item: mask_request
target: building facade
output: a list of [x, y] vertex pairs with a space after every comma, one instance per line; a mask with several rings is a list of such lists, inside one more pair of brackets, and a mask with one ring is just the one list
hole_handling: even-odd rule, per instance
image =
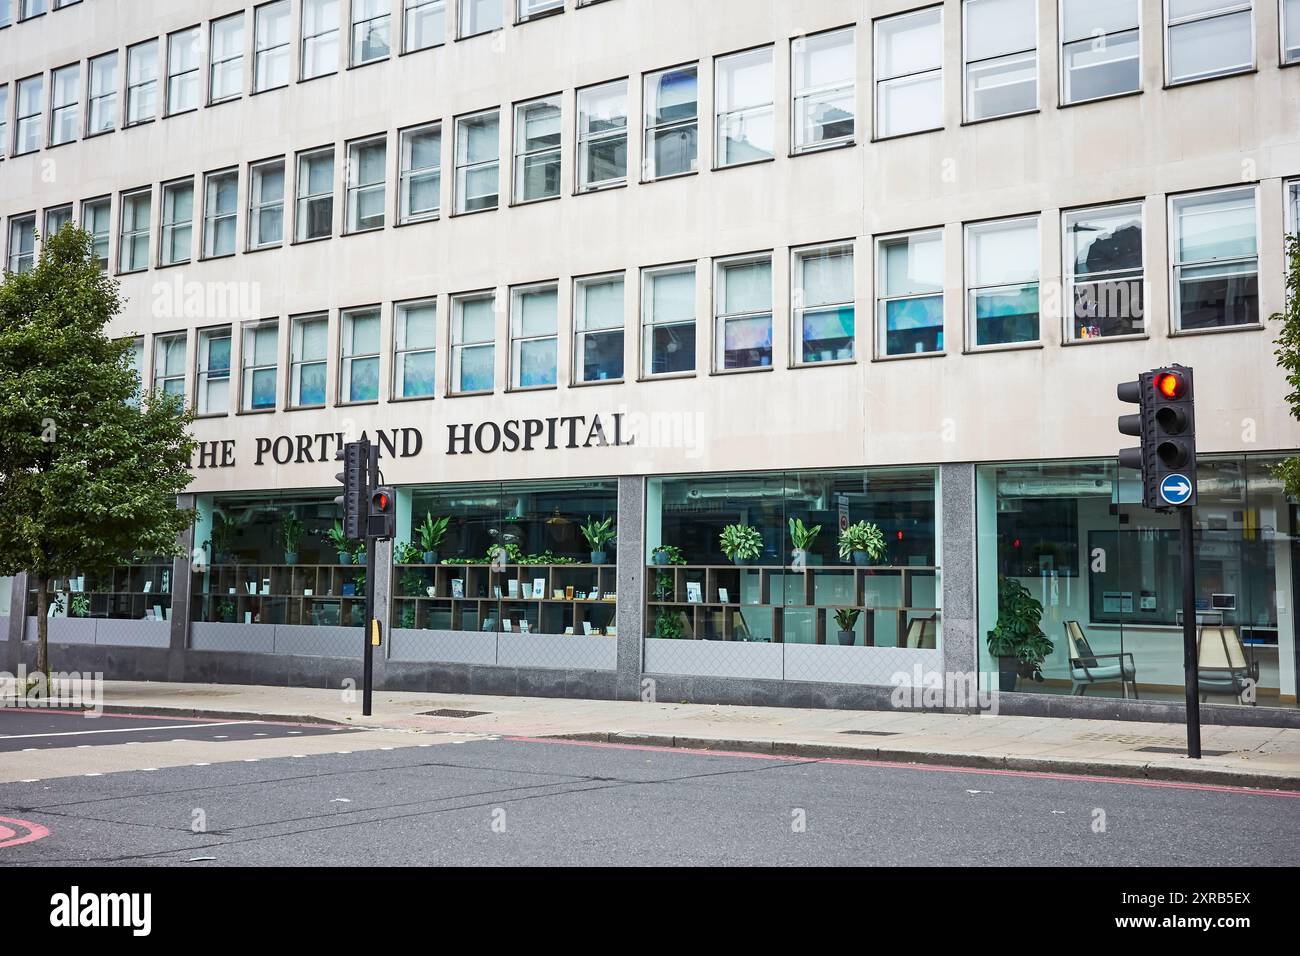
[[[1204, 684], [1225, 720], [1296, 711], [1296, 512], [1269, 468], [1300, 445], [1267, 319], [1285, 304], [1285, 241], [1300, 225], [1300, 1], [950, 0], [180, 0], [169, 2], [0, 0], [0, 218], [7, 271], [31, 268], [43, 234], [71, 218], [88, 230], [127, 302], [111, 332], [134, 340], [143, 387], [183, 395], [197, 413], [190, 554], [58, 583], [53, 638], [118, 676], [330, 682], [355, 672], [364, 581], [351, 545], [333, 541], [335, 449], [362, 433], [381, 445], [383, 478], [398, 489], [399, 538], [376, 554], [384, 687], [885, 707], [894, 688], [976, 671], [999, 683], [986, 643], [1007, 581], [1019, 581], [1040, 604], [1052, 644], [1039, 681], [1022, 678], [1003, 704], [1030, 712], [1152, 714], [1184, 694], [1177, 520], [1142, 510], [1136, 476], [1117, 469], [1116, 384], [1173, 361], [1196, 369], [1200, 467], [1197, 602]], [[29, 657], [34, 599], [22, 576], [3, 587], [11, 660]], [[754, 529], [743, 563], [721, 549], [727, 526]], [[868, 532], [841, 554], [842, 527]], [[796, 542], [794, 520], [821, 533]]]

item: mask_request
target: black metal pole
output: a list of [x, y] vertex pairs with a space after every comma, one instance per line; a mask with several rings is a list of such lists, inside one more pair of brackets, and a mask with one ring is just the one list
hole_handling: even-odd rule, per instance
[[370, 492], [378, 483], [378, 447], [367, 443], [366, 448], [367, 459], [366, 478], [361, 505], [365, 523], [366, 571], [365, 612], [363, 631], [364, 642], [363, 655], [363, 699], [362, 716], [371, 716], [372, 708], [373, 660], [372, 622], [375, 617], [375, 587], [376, 549], [377, 539], [370, 534], [369, 524]]
[[1188, 757], [1196, 759], [1201, 759], [1198, 666], [1197, 629], [1195, 599], [1195, 548], [1193, 534], [1193, 518], [1192, 507], [1180, 507], [1183, 599], [1183, 627]]

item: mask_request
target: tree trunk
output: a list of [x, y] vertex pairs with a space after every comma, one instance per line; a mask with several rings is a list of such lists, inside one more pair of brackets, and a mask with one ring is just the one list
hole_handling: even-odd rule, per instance
[[49, 684], [48, 633], [48, 584], [49, 580], [47, 576], [37, 576], [35, 580], [37, 590], [36, 607], [37, 629], [37, 670], [44, 675], [47, 688]]

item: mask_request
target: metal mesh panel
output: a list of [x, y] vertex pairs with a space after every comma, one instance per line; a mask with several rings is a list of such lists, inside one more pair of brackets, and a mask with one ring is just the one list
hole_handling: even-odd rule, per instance
[[676, 674], [738, 678], [783, 679], [783, 645], [760, 642], [734, 642], [726, 641], [655, 639], [645, 639], [645, 670], [649, 673]]
[[396, 629], [391, 632], [390, 659], [400, 661], [493, 665], [497, 663], [497, 643], [495, 633], [481, 633], [465, 631], [441, 631], [406, 629]]
[[511, 666], [570, 669], [612, 670], [616, 667], [617, 641], [612, 637], [575, 635], [522, 634], [499, 633], [498, 638], [498, 663]]

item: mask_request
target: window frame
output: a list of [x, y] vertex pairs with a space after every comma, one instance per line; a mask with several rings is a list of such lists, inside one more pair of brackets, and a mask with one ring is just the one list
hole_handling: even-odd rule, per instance
[[[392, 336], [390, 388], [389, 402], [432, 400], [437, 397], [439, 378], [438, 368], [439, 352], [439, 296], [433, 296], [402, 300], [393, 303], [392, 322]], [[432, 388], [428, 395], [401, 395], [400, 377], [404, 369], [404, 360], [411, 355], [431, 355], [434, 372]], [[404, 321], [412, 309], [431, 308], [433, 312], [433, 326], [432, 345], [412, 347], [404, 342], [409, 341]]]
[[[383, 308], [381, 304], [343, 308], [339, 313], [337, 351], [338, 363], [335, 407], [373, 405], [379, 403], [382, 392], [382, 367], [384, 347], [383, 338]], [[357, 361], [374, 359], [376, 371], [375, 398], [353, 399], [349, 397], [352, 382], [353, 366]], [[352, 327], [358, 318], [373, 318], [375, 323], [376, 341], [374, 352], [351, 352]]]
[[[283, 246], [285, 239], [286, 204], [289, 181], [286, 157], [280, 156], [248, 163], [248, 178], [246, 251], [252, 252]], [[281, 197], [278, 202], [259, 202], [260, 194], [259, 185], [264, 179], [262, 169], [279, 165], [281, 181]], [[260, 223], [263, 210], [279, 205], [280, 223], [280, 238], [273, 242], [254, 242], [255, 236], [260, 237]]]
[[[120, 50], [115, 49], [87, 59], [85, 123], [83, 129], [83, 139], [114, 132], [118, 129], [119, 119], [119, 71], [121, 64]], [[108, 92], [95, 93], [96, 64], [111, 57], [113, 62], [111, 86]], [[106, 100], [110, 102], [109, 114], [110, 124], [102, 129], [93, 129], [93, 121], [97, 111], [96, 104]]]
[[0, 162], [4, 161], [9, 155], [10, 144], [9, 139], [10, 126], [8, 121], [10, 102], [10, 83], [0, 83]]
[[[496, 289], [453, 294], [450, 298], [449, 321], [449, 348], [446, 393], [447, 397], [494, 394], [496, 390], [497, 302]], [[492, 352], [493, 383], [491, 388], [472, 390], [459, 389], [458, 358], [468, 348], [490, 348]], [[492, 336], [486, 339], [464, 340], [463, 311], [464, 304], [473, 301], [487, 301], [491, 303], [494, 318]]]
[[[916, 8], [878, 17], [872, 20], [872, 141], [883, 141], [908, 136], [940, 131], [946, 128], [945, 108], [948, 83], [945, 67], [945, 50], [943, 42], [945, 19], [945, 9], [943, 3], [933, 3], [927, 6]], [[881, 55], [881, 28], [883, 24], [929, 15], [938, 12], [941, 41], [939, 67], [931, 69], [885, 77], [880, 73], [885, 58]], [[894, 133], [882, 133], [881, 118], [884, 114], [882, 107], [882, 86], [903, 81], [917, 81], [936, 73], [939, 80], [939, 125]]]
[[[8, 217], [6, 225], [6, 256], [3, 271], [13, 274], [21, 274], [29, 271], [35, 266], [37, 259], [36, 251], [37, 213], [34, 211]], [[18, 243], [19, 249], [15, 250], [15, 227], [21, 229], [26, 223], [29, 227], [30, 235], [30, 252], [23, 252], [21, 237]], [[24, 259], [29, 260], [27, 267], [22, 268]], [[16, 259], [19, 268], [13, 268]]]
[[[179, 381], [183, 384], [180, 396], [183, 406], [187, 408], [190, 397], [186, 392], [189, 386], [188, 361], [188, 330], [170, 332], [156, 333], [152, 336], [152, 344], [150, 376], [150, 394], [159, 393], [159, 382], [163, 383], [162, 393], [166, 394], [165, 383], [171, 381]], [[159, 360], [160, 347], [165, 349], [168, 344], [178, 340], [183, 343], [183, 351], [182, 368], [178, 374], [165, 374], [165, 367], [160, 375]]]
[[[1163, 78], [1166, 89], [1193, 83], [1225, 78], [1257, 71], [1259, 60], [1255, 0], [1222, 0], [1225, 6], [1235, 6], [1236, 9], [1205, 13], [1184, 17], [1176, 24], [1171, 23], [1168, 0], [1162, 0], [1161, 12], [1162, 24]], [[1248, 11], [1250, 20], [1249, 32], [1251, 47], [1251, 60], [1247, 66], [1235, 68], [1226, 72], [1202, 73], [1175, 80], [1172, 75], [1172, 59], [1171, 28], [1197, 22], [1206, 22], [1240, 14]]]
[[504, 28], [507, 22], [505, 6], [506, 0], [491, 0], [497, 5], [499, 21], [497, 26], [477, 30], [471, 33], [462, 32], [469, 18], [465, 15], [466, 9], [464, 5], [468, 2], [475, 2], [475, 0], [458, 0], [456, 11], [456, 37], [458, 41], [493, 33]]
[[[337, 203], [337, 151], [334, 144], [297, 151], [294, 155], [295, 161], [293, 194], [294, 200], [293, 245], [330, 239], [334, 234], [334, 224], [338, 216]], [[309, 210], [311, 203], [318, 202], [327, 197], [326, 193], [302, 193], [303, 185], [310, 183], [310, 177], [303, 177], [303, 162], [326, 154], [330, 157], [329, 198], [331, 212], [329, 228], [319, 235], [303, 236], [303, 230], [310, 221], [310, 216], [303, 216], [304, 203]]]
[[[712, 111], [713, 135], [712, 171], [742, 167], [753, 164], [774, 161], [777, 148], [777, 128], [775, 107], [776, 95], [776, 78], [775, 43], [770, 43], [713, 56], [713, 107]], [[761, 51], [766, 51], [772, 83], [771, 100], [766, 106], [743, 107], [722, 112], [719, 107], [721, 100], [718, 91], [723, 88], [720, 79], [724, 62], [742, 57], [750, 56]], [[771, 119], [772, 138], [771, 155], [754, 159], [723, 163], [720, 159], [723, 155], [723, 123], [732, 117], [759, 113], [767, 111]]]
[[[292, 82], [292, 59], [294, 42], [293, 11], [291, 0], [269, 0], [253, 7], [253, 28], [252, 45], [253, 55], [251, 79], [251, 95], [288, 87]], [[288, 37], [284, 43], [262, 47], [258, 45], [259, 25], [263, 13], [281, 4], [284, 6]], [[285, 82], [280, 84], [264, 86], [259, 85], [260, 69], [263, 57], [273, 56], [280, 50], [285, 50]]]
[[[159, 242], [157, 258], [157, 268], [163, 268], [188, 264], [194, 260], [194, 244], [195, 208], [199, 198], [194, 182], [193, 175], [163, 182], [160, 186], [160, 201], [158, 213], [159, 229]], [[175, 190], [187, 186], [190, 191], [190, 216], [188, 220], [167, 219], [167, 203], [169, 195]], [[187, 228], [190, 234], [188, 248], [184, 258], [172, 259], [167, 257], [168, 237], [174, 234], [178, 228]]]
[[[693, 259], [680, 262], [640, 268], [638, 366], [640, 380], [693, 377], [698, 374], [698, 351], [699, 329], [698, 301], [699, 263]], [[652, 345], [653, 329], [660, 327], [686, 326], [687, 320], [656, 322], [653, 316], [653, 295], [649, 293], [654, 278], [661, 275], [681, 274], [689, 271], [692, 276], [692, 315], [688, 323], [693, 327], [696, 346], [691, 355], [691, 369], [663, 372], [653, 372], [654, 349]]]
[[[153, 209], [153, 186], [146, 186], [138, 188], [120, 191], [118, 197], [117, 258], [116, 256], [117, 276], [145, 272], [150, 268], [151, 232]], [[144, 217], [144, 227], [132, 229], [128, 235], [126, 228], [126, 212], [132, 201], [146, 196], [148, 200], [148, 208]], [[125, 269], [126, 261], [123, 255], [123, 246], [129, 240], [138, 239], [142, 234], [145, 239], [145, 247], [144, 264]]]
[[[239, 191], [240, 187], [239, 166], [234, 166], [208, 172], [203, 176], [203, 232], [201, 250], [201, 260], [228, 258], [238, 253], [238, 215], [240, 204]], [[214, 181], [233, 176], [235, 197], [231, 211], [227, 213], [213, 213], [211, 208], [212, 204], [212, 189]], [[218, 227], [227, 219], [234, 220], [234, 227], [230, 250], [225, 252], [216, 252], [210, 247], [214, 244]]]
[[[1227, 325], [1198, 329], [1182, 329], [1182, 301], [1179, 277], [1181, 269], [1188, 266], [1215, 264], [1231, 264], [1253, 260], [1257, 285], [1260, 280], [1261, 239], [1263, 234], [1260, 201], [1260, 183], [1254, 182], [1172, 193], [1166, 195], [1169, 288], [1168, 333], [1171, 337], [1225, 333], [1264, 328], [1264, 315], [1259, 311], [1255, 322]], [[1255, 239], [1255, 255], [1219, 260], [1199, 260], [1184, 262], [1179, 259], [1178, 248], [1180, 233], [1176, 207], [1179, 201], [1217, 194], [1245, 193], [1251, 191], [1254, 213]]]
[[[946, 355], [949, 343], [948, 328], [947, 290], [944, 283], [937, 292], [896, 295], [882, 294], [885, 287], [884, 250], [888, 243], [916, 238], [937, 237], [940, 245], [941, 263], [946, 258], [946, 232], [942, 225], [876, 235], [873, 239], [873, 293], [874, 297], [873, 314], [876, 331], [874, 336], [873, 355], [876, 361], [885, 361]], [[940, 349], [917, 352], [890, 353], [888, 347], [888, 324], [884, 308], [888, 303], [933, 298], [937, 296], [941, 303], [940, 335], [943, 343]]]
[[[712, 260], [712, 287], [711, 374], [718, 375], [741, 374], [774, 370], [776, 358], [775, 322], [776, 287], [775, 249], [717, 257]], [[769, 305], [767, 311], [731, 312], [721, 312], [721, 305], [725, 287], [724, 273], [727, 266], [758, 263], [764, 260], [768, 262], [770, 278]], [[726, 322], [756, 318], [764, 316], [768, 317], [771, 354], [767, 365], [762, 364], [731, 368], [725, 367]]]
[[[501, 192], [500, 188], [501, 162], [501, 111], [499, 106], [459, 115], [453, 118], [453, 132], [454, 138], [452, 146], [453, 170], [452, 191], [453, 195], [452, 212], [453, 217], [494, 211], [500, 208]], [[495, 116], [497, 128], [495, 159], [486, 161], [468, 162], [462, 166], [459, 159], [459, 150], [462, 134], [462, 124], [490, 115]], [[496, 166], [496, 186], [495, 199], [492, 205], [474, 209], [461, 208], [462, 201], [469, 199], [460, 188], [461, 171], [466, 170], [466, 183], [470, 172], [485, 169], [491, 166]]]
[[[629, 185], [628, 160], [630, 155], [630, 75], [575, 89], [575, 196]], [[584, 93], [589, 93], [623, 83], [623, 125], [621, 130], [603, 131], [593, 136], [583, 134], [583, 118], [582, 97]], [[625, 161], [623, 176], [615, 178], [584, 183], [584, 147], [591, 143], [618, 139], [623, 138]]]
[[[163, 117], [167, 118], [196, 111], [200, 108], [203, 102], [203, 77], [204, 57], [202, 27], [201, 23], [171, 32], [166, 35], [166, 55]], [[194, 38], [196, 65], [191, 69], [173, 73], [173, 42], [186, 34], [192, 34]], [[181, 109], [174, 108], [172, 86], [174, 80], [183, 80], [192, 74], [195, 88], [194, 105]]]
[[[396, 159], [398, 166], [397, 214], [394, 224], [401, 226], [422, 222], [439, 220], [442, 213], [441, 200], [444, 138], [442, 120], [430, 122], [398, 129], [398, 147]], [[438, 185], [436, 192], [438, 205], [429, 212], [414, 215], [409, 212], [410, 186], [412, 180], [419, 176], [431, 175], [430, 170], [436, 170]], [[436, 130], [438, 137], [437, 166], [407, 167], [408, 143], [411, 138]]]
[[1284, 227], [1288, 234], [1300, 237], [1300, 177], [1283, 180], [1284, 214]]
[[[211, 106], [240, 99], [245, 95], [247, 84], [247, 66], [244, 61], [247, 44], [247, 22], [244, 9], [210, 20], [208, 33], [207, 106]], [[218, 61], [216, 55], [216, 46], [215, 39], [217, 26], [237, 19], [239, 23], [239, 44], [236, 53]], [[238, 60], [240, 81], [238, 92], [218, 98], [214, 96], [214, 79], [218, 69]]]
[[[278, 376], [280, 353], [279, 333], [280, 329], [280, 318], [251, 320], [241, 323], [240, 390], [238, 414], [263, 414], [276, 412], [279, 407]], [[275, 380], [274, 396], [269, 407], [253, 407], [254, 380], [258, 372], [264, 372], [269, 369], [274, 372]], [[256, 338], [258, 333], [272, 328], [275, 333], [275, 342], [272, 348], [273, 364], [256, 363]]]
[[[386, 5], [386, 12], [359, 20], [357, 14], [364, 0], [349, 0], [349, 43], [348, 66], [353, 69], [392, 59], [394, 46], [393, 25], [393, 0], [382, 0]], [[367, 59], [358, 59], [357, 31], [359, 27], [373, 23], [378, 20], [387, 20], [387, 50], [385, 54]]]
[[[160, 68], [161, 41], [158, 36], [127, 46], [124, 78], [126, 97], [123, 114], [123, 129], [145, 124], [157, 120], [159, 116], [159, 81], [162, 75]], [[132, 53], [149, 47], [152, 57], [152, 77], [144, 82], [131, 84], [131, 67]], [[152, 109], [148, 116], [132, 120], [132, 105], [136, 96], [144, 89], [150, 89], [152, 93]]]
[[970, 112], [970, 68], [972, 64], [981, 64], [1025, 55], [1031, 51], [1027, 49], [1016, 50], [972, 61], [968, 57], [968, 42], [971, 35], [968, 22], [968, 13], [971, 2], [980, 2], [980, 0], [961, 0], [961, 39], [960, 52], [962, 68], [962, 126], [970, 125], [1032, 114], [1041, 110], [1043, 92], [1040, 73], [1042, 60], [1039, 48], [1039, 31], [1041, 16], [1036, 0], [1027, 0], [1034, 12], [1034, 22], [1033, 35], [1036, 43], [1032, 49], [1034, 57], [1034, 78], [1035, 94], [1033, 106], [1022, 110], [983, 117], [971, 117]]
[[[641, 183], [650, 183], [698, 174], [700, 156], [699, 133], [701, 108], [700, 95], [700, 62], [696, 60], [660, 69], [643, 72], [641, 83]], [[673, 120], [652, 125], [650, 85], [653, 79], [673, 73], [684, 73], [689, 71], [694, 74], [695, 96], [695, 112], [689, 119]], [[651, 157], [655, 155], [655, 134], [678, 129], [685, 130], [692, 127], [695, 131], [694, 152], [689, 169], [660, 175], [656, 163], [652, 163]]]
[[[317, 0], [301, 0], [299, 8], [299, 20], [297, 33], [298, 41], [299, 65], [297, 82], [301, 83], [338, 73], [342, 56], [341, 30], [344, 13], [343, 0], [334, 0], [338, 14], [338, 20], [332, 28], [311, 34], [307, 34], [306, 19], [309, 5], [314, 4]], [[333, 67], [307, 76], [306, 70], [309, 59], [307, 55], [308, 43], [316, 41], [334, 34], [335, 56]], [[328, 4], [331, 0], [318, 0]]]
[[[511, 205], [523, 205], [560, 198], [563, 188], [563, 131], [564, 125], [563, 96], [560, 92], [533, 98], [513, 104], [512, 145], [512, 188]], [[557, 134], [560, 141], [554, 146], [546, 146], [529, 150], [522, 145], [527, 143], [521, 110], [543, 104], [553, 106], [557, 112]], [[527, 171], [527, 160], [553, 154], [557, 169], [555, 193], [531, 198], [522, 195], [522, 177]]]
[[[508, 392], [522, 392], [552, 390], [559, 388], [559, 363], [560, 301], [558, 280], [547, 280], [513, 286], [509, 288], [510, 313], [509, 318]], [[521, 356], [524, 343], [542, 343], [549, 340], [552, 344], [555, 357], [555, 376], [553, 382], [528, 385], [520, 384]], [[524, 334], [522, 328], [522, 316], [521, 301], [524, 295], [543, 293], [548, 291], [554, 294], [555, 307], [552, 324], [549, 330], [540, 334]]]
[[1062, 108], [1141, 94], [1144, 90], [1142, 70], [1143, 64], [1143, 46], [1144, 34], [1142, 5], [1141, 0], [1136, 0], [1137, 14], [1135, 27], [1101, 35], [1103, 40], [1126, 33], [1137, 32], [1137, 56], [1138, 84], [1136, 89], [1079, 99], [1066, 99], [1066, 82], [1067, 72], [1066, 47], [1083, 41], [1065, 41], [1065, 6], [1072, 0], [1057, 0], [1057, 23], [1058, 103]]
[[[448, 0], [402, 0], [402, 22], [401, 55], [432, 49], [445, 45], [447, 41], [448, 25]], [[411, 15], [413, 11], [417, 11], [426, 6], [435, 7], [441, 6], [443, 26], [441, 39], [436, 42], [422, 46], [414, 47], [409, 44]]]
[[[1062, 345], [1074, 345], [1146, 339], [1150, 337], [1150, 328], [1147, 322], [1151, 285], [1148, 273], [1147, 238], [1147, 204], [1144, 198], [1060, 209], [1060, 231], [1062, 266], [1062, 289], [1061, 302], [1062, 322]], [[1069, 239], [1070, 219], [1076, 216], [1111, 214], [1135, 207], [1142, 232], [1142, 241], [1139, 246], [1141, 261], [1137, 281], [1141, 283], [1143, 312], [1141, 318], [1143, 331], [1108, 336], [1082, 337], [1075, 334], [1074, 291], [1078, 282]], [[1130, 269], [1116, 272], [1134, 272]], [[1091, 280], [1095, 283], [1106, 280]]]
[[[195, 367], [194, 372], [194, 389], [192, 405], [196, 417], [207, 418], [228, 416], [231, 410], [233, 367], [233, 325], [227, 324], [204, 327], [197, 330]], [[224, 338], [229, 342], [229, 363], [225, 371], [225, 380], [227, 384], [226, 408], [220, 411], [204, 410], [205, 385], [213, 381], [212, 369], [204, 367], [205, 359], [210, 356], [210, 344], [213, 339]], [[220, 380], [221, 376], [217, 375], [216, 380]]]
[[1278, 0], [1279, 46], [1279, 63], [1281, 68], [1300, 65], [1300, 4], [1297, 5], [1297, 17], [1295, 26], [1297, 34], [1294, 40], [1297, 53], [1294, 58], [1288, 60], [1286, 5], [1294, 0]]
[[[45, 101], [46, 93], [44, 72], [14, 80], [14, 122], [13, 126], [11, 156], [15, 157], [34, 154], [45, 147]], [[21, 113], [23, 85], [34, 82], [40, 84], [35, 99], [39, 105], [36, 113]], [[33, 124], [37, 132], [36, 145], [29, 149], [19, 150], [25, 123]]]
[[[80, 136], [82, 119], [81, 108], [81, 87], [82, 81], [81, 60], [74, 63], [51, 69], [49, 86], [48, 125], [45, 132], [47, 149], [76, 142]], [[69, 71], [75, 71], [72, 87], [74, 97], [72, 101], [57, 105], [55, 99], [59, 85], [58, 80], [60, 74], [65, 74]], [[69, 138], [55, 141], [55, 133], [60, 113], [69, 110], [74, 111], [73, 115], [72, 132]]]
[[[963, 223], [963, 303], [964, 349], [968, 353], [1037, 348], [1044, 348], [1043, 327], [1042, 275], [1043, 270], [1042, 253], [1042, 211], [1018, 215], [1004, 216]], [[1029, 282], [974, 284], [975, 273], [972, 240], [977, 231], [988, 227], [1033, 221], [1035, 227], [1036, 247], [1038, 256], [1033, 283], [1037, 296], [1037, 334], [1034, 338], [1012, 342], [978, 344], [977, 314], [973, 306], [980, 291], [995, 290], [1028, 285]]]
[[[855, 145], [860, 129], [858, 98], [860, 79], [858, 75], [858, 25], [854, 23], [790, 38], [789, 63], [790, 157], [799, 156]], [[798, 64], [796, 44], [832, 35], [838, 33], [847, 33], [851, 34], [850, 47], [854, 66], [852, 80], [849, 85], [819, 86], [800, 91], [797, 80], [797, 68]], [[826, 97], [833, 94], [841, 94], [851, 89], [854, 107], [853, 130], [849, 134], [814, 143], [800, 144], [799, 102], [813, 97]]]
[[[285, 408], [289, 410], [318, 409], [327, 407], [329, 399], [329, 378], [328, 374], [330, 337], [329, 333], [330, 315], [328, 311], [297, 314], [289, 316], [290, 332], [287, 343], [289, 362], [288, 367], [289, 377]], [[322, 365], [324, 381], [320, 403], [305, 404], [301, 403], [301, 372], [305, 367]], [[300, 343], [305, 346], [306, 334], [300, 334], [300, 330], [313, 323], [324, 323], [325, 333], [322, 338], [323, 348], [319, 358], [296, 357]]]
[[[348, 141], [345, 145], [346, 166], [345, 173], [345, 207], [343, 227], [343, 235], [353, 235], [383, 230], [388, 225], [387, 210], [388, 135], [385, 132]], [[384, 152], [379, 165], [380, 177], [378, 181], [362, 183], [356, 180], [360, 175], [361, 164], [355, 157], [362, 148], [380, 146]], [[360, 219], [360, 200], [363, 193], [372, 193], [376, 191], [380, 193], [378, 224], [363, 226], [353, 224], [354, 214]]]
[[[620, 384], [627, 380], [626, 348], [627, 344], [627, 269], [619, 269], [610, 271], [575, 277], [572, 281], [571, 303], [572, 321], [572, 345], [570, 385], [580, 387]], [[586, 336], [594, 334], [605, 334], [615, 331], [619, 332], [622, 344], [622, 374], [616, 378], [600, 379], [585, 379], [584, 345]], [[579, 289], [594, 285], [611, 283], [615, 281], [622, 283], [623, 296], [620, 311], [621, 323], [615, 326], [587, 328], [586, 324], [587, 314], [585, 293], [580, 296]]]
[[55, 228], [51, 226], [51, 217], [57, 215], [63, 217], [65, 224], [74, 218], [74, 203], [64, 203], [42, 209], [42, 222], [41, 241], [43, 245], [50, 235], [55, 234], [62, 226]]
[[[858, 286], [856, 270], [857, 266], [857, 244], [853, 239], [807, 244], [789, 248], [790, 264], [790, 343], [789, 368], [817, 367], [857, 363], [860, 356], [858, 346], [859, 330], [857, 298]], [[852, 357], [809, 361], [803, 358], [802, 338], [803, 322], [808, 311], [850, 307], [854, 314], [854, 327], [852, 339]], [[817, 254], [848, 254], [849, 276], [852, 287], [851, 299], [843, 303], [828, 303], [812, 306], [800, 305], [804, 289], [802, 267], [805, 259]]]
[[106, 273], [111, 272], [113, 251], [112, 218], [112, 194], [83, 199], [80, 204], [80, 224], [90, 233], [92, 240], [92, 255], [96, 244], [99, 240], [98, 235], [93, 228], [93, 222], [87, 211], [92, 210], [103, 204], [107, 207], [107, 217], [106, 230], [103, 236], [105, 248], [102, 271]]
[[514, 25], [521, 25], [564, 13], [566, 9], [566, 0], [541, 0], [541, 2], [549, 3], [551, 6], [544, 7], [536, 12], [525, 14], [522, 10], [522, 5], [530, 0], [511, 0], [514, 10]]

